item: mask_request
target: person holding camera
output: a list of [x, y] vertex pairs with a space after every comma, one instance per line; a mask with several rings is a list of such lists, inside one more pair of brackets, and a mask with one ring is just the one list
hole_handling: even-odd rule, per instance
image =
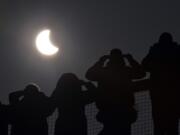
[[[58, 109], [58, 117], [56, 121], [55, 128], [55, 135], [87, 135], [87, 120], [85, 114], [85, 105], [86, 105], [93, 102], [94, 92], [96, 88], [91, 82], [86, 82], [82, 80], [79, 80], [77, 76], [75, 74], [71, 73], [64, 73], [60, 78], [53, 93], [52, 92], [51, 101], [53, 101], [54, 107]], [[86, 89], [83, 90], [83, 85]]]
[[[121, 134], [126, 135], [130, 135], [131, 128], [130, 128], [132, 123], [136, 121], [137, 113], [134, 107], [134, 97], [132, 80], [135, 79], [139, 79], [145, 76], [145, 73], [142, 68], [140, 64], [129, 54], [123, 55], [120, 49], [114, 49], [110, 51], [110, 55], [106, 55], [101, 57], [98, 62], [96, 62], [91, 68], [90, 67], [86, 73], [86, 78], [92, 81], [96, 81], [98, 84], [98, 88], [95, 101], [98, 109], [99, 109], [99, 113], [97, 115], [97, 120], [103, 124], [104, 126], [103, 130], [101, 131], [100, 135], [108, 135], [112, 134], [117, 135]], [[128, 64], [125, 64], [127, 60]]]
[[40, 135], [40, 134], [44, 135], [48, 135], [48, 126], [46, 118], [50, 115], [50, 113], [48, 101], [48, 97], [43, 93], [39, 91], [39, 87], [35, 84], [30, 84], [26, 86], [24, 90], [22, 90], [10, 93], [9, 95], [9, 99], [11, 108], [11, 113], [10, 120], [12, 127], [11, 131], [11, 135]]

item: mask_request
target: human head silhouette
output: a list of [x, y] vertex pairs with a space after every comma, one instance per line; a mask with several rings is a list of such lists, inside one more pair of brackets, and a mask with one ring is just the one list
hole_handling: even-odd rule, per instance
[[112, 58], [117, 58], [122, 57], [122, 51], [120, 49], [116, 48], [114, 50], [113, 48], [110, 52], [111, 59]]
[[73, 73], [64, 73], [60, 78], [58, 81], [57, 86], [55, 87], [60, 88], [75, 88], [80, 86], [80, 81], [77, 76]]
[[123, 66], [125, 65], [125, 62], [123, 58], [122, 51], [120, 49], [116, 48], [114, 50], [113, 48], [110, 52], [110, 56], [109, 61], [107, 65], [110, 66], [118, 65]]
[[159, 38], [159, 43], [164, 43], [165, 44], [172, 43], [173, 42], [173, 38], [171, 34], [167, 32], [165, 32], [161, 34]]
[[29, 84], [25, 87], [24, 91], [25, 93], [25, 95], [23, 96], [28, 97], [32, 97], [38, 94], [40, 90], [39, 86], [37, 84], [33, 83]]

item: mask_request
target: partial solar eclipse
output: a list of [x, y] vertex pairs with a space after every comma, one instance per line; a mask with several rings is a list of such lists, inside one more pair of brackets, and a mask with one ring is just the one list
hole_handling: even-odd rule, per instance
[[36, 46], [39, 52], [44, 55], [48, 55], [48, 56], [56, 54], [59, 50], [59, 48], [58, 48], [54, 45], [53, 44], [50, 40], [50, 31], [51, 30], [47, 29], [42, 31], [37, 35], [36, 42]]

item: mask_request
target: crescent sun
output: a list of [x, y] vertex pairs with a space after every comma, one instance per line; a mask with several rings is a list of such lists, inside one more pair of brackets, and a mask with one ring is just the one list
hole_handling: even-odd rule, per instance
[[37, 36], [36, 41], [36, 46], [39, 52], [45, 55], [52, 55], [56, 54], [59, 50], [59, 48], [58, 48], [54, 45], [53, 44], [50, 40], [50, 30], [46, 29], [48, 30], [44, 30], [40, 32]]

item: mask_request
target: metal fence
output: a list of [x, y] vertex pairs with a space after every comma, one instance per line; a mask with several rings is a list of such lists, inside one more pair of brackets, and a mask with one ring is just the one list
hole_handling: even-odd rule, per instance
[[[152, 135], [153, 133], [153, 125], [151, 111], [151, 105], [149, 93], [150, 92], [147, 91], [143, 92], [139, 92], [135, 94], [136, 102], [136, 107], [138, 111], [138, 117], [137, 121], [133, 124], [132, 125], [132, 135]], [[97, 122], [95, 117], [98, 111], [94, 103], [93, 103], [86, 106], [86, 114], [88, 122], [88, 135], [96, 135], [102, 130], [103, 126], [98, 122]], [[56, 110], [53, 115], [48, 118], [49, 128], [49, 135], [54, 135], [55, 123], [56, 118], [57, 120], [57, 116], [58, 114]]]

